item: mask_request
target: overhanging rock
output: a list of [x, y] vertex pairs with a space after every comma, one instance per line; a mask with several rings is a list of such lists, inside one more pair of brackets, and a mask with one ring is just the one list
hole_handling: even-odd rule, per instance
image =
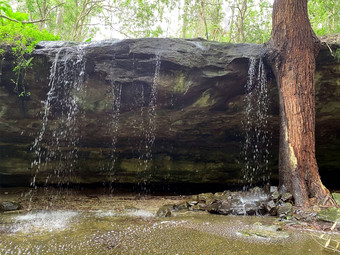
[[[65, 42], [41, 42], [33, 53], [33, 67], [27, 70], [24, 85], [31, 95], [20, 99], [13, 91], [13, 58], [8, 51], [4, 56], [0, 88], [0, 185], [17, 185], [28, 184], [37, 170], [34, 161], [38, 157], [44, 162], [48, 156], [47, 163], [40, 166], [37, 176], [37, 183], [43, 183], [48, 179], [48, 183], [59, 182], [52, 176], [56, 169], [63, 175], [62, 167], [68, 168], [72, 165], [72, 177], [69, 181], [77, 183], [98, 183], [108, 181], [118, 183], [141, 183], [148, 182], [159, 183], [222, 184], [242, 184], [242, 159], [240, 152], [244, 134], [243, 130], [245, 85], [248, 74], [249, 58], [260, 58], [262, 45], [246, 44], [227, 44], [197, 40], [165, 39], [132, 39], [95, 42], [81, 45]], [[340, 66], [325, 49], [320, 54], [317, 75], [317, 150], [321, 176], [327, 179], [339, 168], [339, 128], [340, 124], [339, 89]], [[57, 96], [70, 98], [66, 104], [55, 107], [51, 102], [43, 136], [39, 142], [40, 157], [35, 152], [37, 147], [32, 149], [34, 142], [43, 131], [46, 101], [51, 91], [51, 67], [56, 59], [59, 67], [73, 58], [64, 71], [69, 72], [67, 79], [72, 80], [81, 77], [84, 82], [80, 87], [56, 84]], [[270, 86], [270, 128], [273, 134], [270, 168], [276, 173], [278, 142], [278, 100], [274, 80]], [[72, 71], [80, 53], [83, 59], [85, 75]], [[73, 117], [72, 129], [65, 138], [60, 133], [68, 124], [67, 117]], [[66, 117], [64, 108], [69, 104], [73, 105], [74, 111]], [[59, 163], [60, 159], [73, 162], [64, 166]]]

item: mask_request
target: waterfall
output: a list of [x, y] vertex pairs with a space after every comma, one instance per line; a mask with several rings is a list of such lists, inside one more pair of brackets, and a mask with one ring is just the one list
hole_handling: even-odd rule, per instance
[[[147, 187], [149, 180], [151, 177], [151, 166], [153, 158], [153, 153], [152, 151], [155, 140], [156, 122], [156, 109], [157, 89], [157, 85], [159, 77], [161, 64], [161, 55], [158, 51], [155, 55], [155, 67], [154, 76], [152, 81], [150, 94], [148, 102], [148, 107], [146, 113], [143, 107], [141, 111], [142, 119], [142, 124], [143, 138], [141, 141], [139, 150], [140, 154], [139, 158], [142, 176], [142, 180], [139, 184], [143, 192], [148, 192]], [[144, 91], [142, 91], [142, 96], [144, 96]], [[143, 97], [142, 102], [145, 101]]]
[[115, 168], [116, 158], [117, 160], [116, 152], [118, 137], [119, 126], [120, 114], [121, 102], [122, 88], [122, 84], [113, 81], [112, 84], [112, 90], [111, 94], [112, 102], [112, 112], [110, 115], [108, 132], [111, 137], [111, 148], [110, 159], [107, 167], [104, 167], [103, 171], [104, 170], [105, 170], [108, 177], [109, 184], [109, 188], [112, 193], [113, 189], [113, 184], [115, 180]]
[[271, 134], [268, 127], [268, 120], [269, 116], [268, 111], [269, 104], [268, 87], [264, 65], [262, 59], [258, 60], [251, 58], [249, 64], [248, 79], [245, 87], [246, 93], [245, 102], [246, 106], [245, 113], [245, 121], [243, 122], [243, 126], [245, 134], [245, 140], [243, 146], [242, 156], [245, 163], [243, 170], [243, 176], [245, 181], [250, 187], [257, 183], [264, 184], [269, 181], [270, 175], [268, 167], [268, 163], [270, 155], [269, 149], [271, 137]]
[[60, 186], [68, 185], [73, 180], [72, 172], [78, 158], [78, 145], [80, 137], [80, 132], [78, 123], [80, 116], [80, 111], [78, 104], [81, 95], [84, 89], [85, 62], [84, 55], [84, 50], [82, 46], [76, 47], [62, 47], [58, 49], [54, 59], [50, 70], [49, 85], [49, 90], [44, 105], [42, 124], [40, 131], [31, 149], [35, 152], [36, 158], [31, 165], [34, 172], [30, 187], [36, 188], [38, 174], [46, 169], [53, 169], [52, 173], [45, 177], [45, 185], [51, 183]]

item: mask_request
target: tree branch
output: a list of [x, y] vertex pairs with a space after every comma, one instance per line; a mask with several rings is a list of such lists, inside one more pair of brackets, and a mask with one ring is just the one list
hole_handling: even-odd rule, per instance
[[46, 19], [31, 21], [19, 21], [15, 19], [13, 19], [4, 15], [0, 15], [0, 18], [4, 18], [13, 22], [25, 24], [31, 24], [43, 22], [47, 20], [48, 20], [50, 19]]

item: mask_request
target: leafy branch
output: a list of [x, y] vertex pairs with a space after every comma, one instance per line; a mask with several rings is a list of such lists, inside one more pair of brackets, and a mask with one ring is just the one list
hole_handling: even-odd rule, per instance
[[56, 40], [60, 38], [51, 34], [44, 30], [39, 30], [35, 23], [43, 22], [43, 20], [28, 21], [28, 14], [19, 12], [14, 12], [8, 3], [0, 0], [0, 44], [5, 44], [10, 45], [15, 58], [13, 62], [14, 67], [13, 70], [16, 78], [11, 80], [14, 86], [13, 91], [20, 97], [24, 99], [30, 95], [26, 88], [24, 83], [27, 69], [31, 67], [33, 58], [29, 56], [38, 42], [44, 40]]

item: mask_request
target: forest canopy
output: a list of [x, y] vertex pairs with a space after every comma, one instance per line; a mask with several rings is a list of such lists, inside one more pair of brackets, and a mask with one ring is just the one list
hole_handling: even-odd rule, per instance
[[[270, 38], [271, 28], [272, 0], [140, 0], [9, 0], [0, 0], [1, 42], [13, 37], [12, 33], [21, 34], [31, 34], [30, 40], [25, 35], [22, 43], [29, 43], [39, 40], [53, 40], [58, 39], [62, 40], [83, 41], [93, 39], [126, 38], [155, 37], [169, 37], [192, 38], [200, 37], [209, 40], [238, 43], [264, 43]], [[340, 0], [308, 0], [309, 15], [312, 26], [317, 35], [335, 34], [340, 32]]]

